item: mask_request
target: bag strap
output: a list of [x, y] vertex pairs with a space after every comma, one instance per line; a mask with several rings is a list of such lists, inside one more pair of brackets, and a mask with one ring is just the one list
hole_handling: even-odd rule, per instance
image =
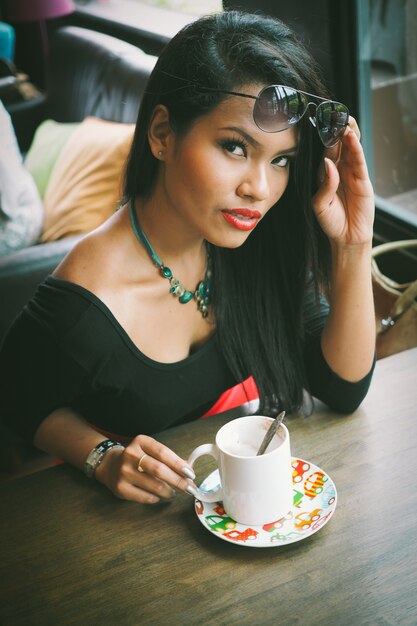
[[394, 295], [398, 295], [401, 291], [405, 290], [414, 283], [411, 282], [403, 283], [401, 284], [384, 275], [379, 268], [377, 264], [376, 257], [397, 250], [403, 250], [409, 248], [417, 247], [417, 239], [410, 240], [404, 240], [389, 242], [376, 246], [372, 250], [372, 275], [375, 281], [385, 289]]
[[412, 283], [409, 286], [398, 298], [392, 307], [387, 318], [381, 320], [381, 326], [386, 330], [390, 327], [394, 325], [397, 320], [409, 309], [411, 305], [415, 303], [417, 296], [417, 280]]
[[384, 289], [398, 296], [387, 317], [380, 321], [384, 331], [393, 326], [399, 318], [415, 301], [417, 297], [417, 280], [408, 283], [400, 284], [386, 276], [379, 270], [375, 259], [382, 254], [396, 250], [402, 250], [408, 248], [417, 247], [417, 240], [404, 240], [398, 241], [390, 242], [376, 246], [372, 249], [372, 276]]

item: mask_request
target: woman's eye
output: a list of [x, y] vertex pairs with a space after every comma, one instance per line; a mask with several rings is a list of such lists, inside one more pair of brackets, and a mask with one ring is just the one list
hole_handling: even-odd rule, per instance
[[292, 159], [288, 156], [282, 155], [284, 156], [280, 156], [273, 160], [272, 165], [284, 168], [290, 165]]
[[246, 156], [246, 146], [243, 142], [237, 141], [232, 141], [228, 140], [223, 142], [222, 143], [222, 148], [228, 152], [235, 155], [240, 156]]

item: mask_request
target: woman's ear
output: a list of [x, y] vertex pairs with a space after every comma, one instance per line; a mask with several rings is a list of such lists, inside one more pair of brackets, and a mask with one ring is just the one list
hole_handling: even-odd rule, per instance
[[159, 103], [154, 109], [148, 131], [148, 137], [150, 148], [155, 158], [159, 160], [164, 160], [164, 156], [170, 144], [170, 140], [174, 134], [169, 123], [169, 112], [166, 106]]

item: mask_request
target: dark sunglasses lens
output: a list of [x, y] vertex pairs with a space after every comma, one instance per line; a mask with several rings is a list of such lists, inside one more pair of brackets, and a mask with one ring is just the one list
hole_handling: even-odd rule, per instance
[[324, 102], [317, 106], [316, 113], [316, 123], [318, 132], [321, 140], [325, 147], [332, 147], [341, 139], [345, 131], [349, 121], [349, 112], [346, 106], [337, 102]]
[[254, 120], [257, 126], [262, 130], [268, 132], [276, 132], [284, 130], [297, 123], [305, 112], [307, 107], [307, 101], [304, 95], [292, 88], [281, 86], [269, 86], [262, 90], [255, 102], [253, 113]]

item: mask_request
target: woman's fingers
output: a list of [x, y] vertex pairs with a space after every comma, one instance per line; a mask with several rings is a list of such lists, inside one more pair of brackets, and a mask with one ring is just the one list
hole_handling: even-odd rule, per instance
[[193, 470], [184, 460], [167, 447], [151, 437], [144, 435], [139, 435], [122, 451], [116, 448], [109, 451], [96, 471], [96, 478], [105, 485], [118, 497], [146, 504], [150, 504], [172, 499], [176, 489], [183, 491], [191, 495], [195, 495], [196, 486], [192, 481], [195, 477]]
[[[355, 190], [359, 193], [369, 193], [369, 188], [362, 189], [362, 185], [365, 183], [370, 187], [369, 175], [363, 149], [359, 140], [360, 133], [355, 121], [356, 130], [350, 127], [347, 130], [343, 138], [339, 143], [339, 153], [336, 161], [325, 156], [321, 166], [320, 184], [319, 195], [323, 192], [328, 192], [333, 189], [332, 181], [328, 174], [331, 172], [335, 174], [335, 180], [348, 184], [351, 191]], [[337, 167], [339, 177], [337, 177], [334, 168], [331, 167], [332, 163]], [[327, 177], [325, 173], [325, 167], [327, 171]], [[330, 160], [332, 162], [329, 167]]]
[[146, 453], [148, 457], [144, 459], [141, 464], [142, 468], [147, 472], [159, 477], [163, 467], [168, 468], [164, 475], [170, 478], [169, 482], [175, 487], [181, 488], [190, 482], [183, 479], [194, 479], [195, 475], [193, 470], [190, 465], [165, 445], [146, 435], [140, 435], [132, 442], [139, 446], [142, 453]]
[[372, 186], [369, 177], [362, 147], [359, 140], [359, 129], [349, 127], [340, 143], [342, 147], [340, 158], [337, 163], [326, 157], [324, 162], [327, 173], [313, 198], [313, 207], [322, 229], [331, 240], [344, 244], [356, 244], [366, 242], [372, 237], [372, 232], [374, 212], [374, 202]]
[[192, 494], [196, 487], [192, 481], [195, 476], [190, 466], [170, 449], [151, 437], [144, 435], [138, 435], [123, 453], [123, 460], [119, 472], [119, 477], [113, 490], [115, 494], [121, 497], [144, 503], [151, 503], [172, 498], [176, 489]]
[[136, 502], [142, 504], [156, 504], [161, 502], [161, 498], [155, 494], [146, 490], [133, 485], [126, 481], [124, 482], [120, 482], [117, 486], [113, 491], [115, 495], [122, 499], [131, 501]]
[[360, 139], [361, 135], [359, 127], [355, 118], [351, 116], [349, 118], [349, 127], [355, 134], [360, 141]]
[[341, 141], [338, 141], [336, 145], [330, 148], [325, 148], [324, 153], [324, 157], [329, 159], [336, 163], [337, 163], [340, 157], [341, 147]]
[[323, 163], [324, 177], [320, 187], [313, 198], [313, 205], [317, 215], [319, 215], [333, 200], [337, 191], [340, 179], [337, 167], [331, 159], [325, 157]]
[[130, 494], [137, 501], [145, 503], [157, 502], [163, 500], [170, 500], [174, 497], [175, 493], [174, 489], [165, 482], [160, 480], [153, 476], [145, 472], [141, 473], [131, 467], [125, 468], [121, 475], [121, 480], [119, 484], [119, 493], [117, 494], [124, 498], [126, 493]]
[[[330, 159], [337, 164], [340, 160], [342, 148], [342, 144], [344, 140], [350, 132], [353, 132], [359, 140], [361, 135], [360, 130], [355, 118], [349, 116], [349, 123], [343, 136], [341, 140], [334, 146], [330, 148], [325, 148], [324, 153], [324, 157]], [[323, 179], [322, 175], [320, 179]]]
[[161, 498], [167, 499], [171, 499], [175, 494], [176, 489], [192, 495], [196, 487], [190, 479], [183, 478], [174, 472], [169, 468], [151, 457], [146, 457], [145, 471], [137, 474], [131, 477], [131, 483]]

